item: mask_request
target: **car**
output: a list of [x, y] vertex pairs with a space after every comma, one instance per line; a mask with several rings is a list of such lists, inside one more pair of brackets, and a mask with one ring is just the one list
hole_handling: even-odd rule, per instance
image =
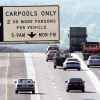
[[66, 58], [63, 64], [66, 65], [66, 63], [71, 61], [72, 63], [72, 61], [75, 62], [80, 62], [77, 58], [69, 57], [67, 58]]
[[60, 56], [58, 57], [54, 57], [53, 61], [54, 63], [54, 69], [58, 68], [56, 67], [59, 66], [63, 66], [63, 62], [64, 62], [66, 58], [62, 56], [63, 57]]
[[80, 91], [85, 92], [85, 81], [84, 81], [80, 78], [70, 78], [69, 80], [65, 81], [65, 84], [67, 84], [66, 88], [66, 92], [69, 92], [71, 90], [82, 90]]
[[54, 56], [58, 54], [58, 51], [54, 50], [49, 50], [47, 54], [46, 61], [51, 60], [53, 60]]
[[57, 67], [57, 66], [61, 66], [62, 67], [65, 60], [67, 58], [70, 56], [69, 52], [63, 53], [62, 51], [60, 52], [59, 53], [59, 54], [54, 56], [53, 63], [54, 61], [54, 69], [58, 68]]
[[64, 70], [69, 69], [75, 69], [80, 70], [81, 69], [80, 64], [80, 62], [72, 61], [67, 61], [66, 63], [64, 62], [63, 64], [63, 68]]
[[49, 50], [54, 50], [59, 51], [59, 46], [57, 45], [49, 45], [47, 49], [47, 53]]
[[19, 91], [23, 91], [21, 92], [26, 91], [32, 91], [32, 94], [35, 94], [35, 81], [34, 81], [31, 79], [17, 79], [19, 80], [15, 81], [16, 85], [15, 93], [18, 94]]
[[87, 65], [88, 67], [93, 66], [100, 66], [100, 55], [93, 55], [89, 56], [89, 57], [87, 61]]

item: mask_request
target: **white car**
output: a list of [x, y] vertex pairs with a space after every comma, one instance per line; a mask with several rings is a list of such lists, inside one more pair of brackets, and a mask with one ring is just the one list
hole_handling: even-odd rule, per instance
[[93, 55], [89, 56], [89, 57], [87, 61], [87, 65], [88, 67], [93, 66], [100, 66], [100, 55]]
[[70, 58], [66, 58], [63, 64], [63, 67], [67, 65], [65, 64], [68, 62], [81, 62], [77, 59], [72, 57]]
[[63, 64], [63, 68], [64, 70], [69, 69], [75, 69], [80, 70], [81, 66], [80, 68], [80, 61], [78, 59], [74, 58], [67, 58]]

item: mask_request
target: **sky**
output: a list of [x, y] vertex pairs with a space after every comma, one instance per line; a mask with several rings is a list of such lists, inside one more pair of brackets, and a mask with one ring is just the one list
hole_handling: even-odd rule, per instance
[[4, 5], [2, 6], [13, 5], [46, 5], [44, 4], [51, 5], [58, 4], [60, 7], [60, 27], [61, 45], [64, 46], [68, 46], [69, 42], [68, 44], [68, 38], [69, 28], [72, 26], [80, 26], [87, 27], [87, 32], [88, 36], [87, 40], [90, 41], [97, 41], [95, 42], [99, 41], [100, 43], [100, 32], [99, 34], [100, 30], [100, 0], [0, 0], [0, 4], [1, 6]]

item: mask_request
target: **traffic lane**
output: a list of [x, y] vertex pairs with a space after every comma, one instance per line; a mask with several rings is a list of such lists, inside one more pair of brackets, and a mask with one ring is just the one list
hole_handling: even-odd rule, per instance
[[[90, 67], [87, 66], [97, 77], [100, 81], [100, 66], [88, 66]], [[87, 61], [84, 61], [86, 65], [87, 65]]]
[[7, 77], [8, 75], [7, 80], [8, 80], [7, 83], [8, 84], [7, 87], [7, 100], [30, 100], [30, 94], [25, 93], [27, 94], [20, 93], [22, 94], [15, 94], [15, 85], [14, 81], [20, 78], [27, 78], [27, 75], [26, 70], [24, 57], [23, 53], [10, 53], [9, 60], [10, 61], [10, 65], [8, 70], [8, 74]]
[[96, 91], [100, 96], [100, 82], [95, 74], [87, 67], [86, 62], [84, 64], [84, 62], [80, 56], [78, 54], [74, 53], [71, 55], [73, 56], [78, 59], [79, 59], [79, 60], [81, 63], [81, 67], [84, 71], [85, 69], [85, 71], [87, 75], [91, 81], [91, 82], [94, 86], [96, 90]]
[[[55, 75], [54, 77], [54, 73], [52, 69], [51, 71], [52, 64], [51, 66], [49, 62], [46, 62], [46, 58], [45, 54], [35, 53], [33, 55], [33, 62], [36, 72], [37, 79], [39, 91], [39, 93], [36, 93], [40, 95], [41, 100], [66, 100], [66, 99], [69, 100], [67, 96], [65, 99], [62, 98], [65, 97], [65, 93], [66, 94], [63, 88], [64, 88], [63, 86], [59, 85], [59, 82], [57, 86], [56, 82], [56, 78], [57, 79]], [[58, 75], [57, 77], [59, 77]]]
[[[97, 77], [100, 81], [100, 69], [99, 71], [100, 67], [100, 66], [88, 66], [90, 67], [87, 66]], [[83, 59], [83, 57], [82, 53], [77, 53], [80, 58]], [[83, 60], [86, 65], [87, 65], [87, 60]]]
[[30, 79], [34, 80], [35, 84], [35, 93], [36, 95], [31, 95], [31, 100], [40, 100], [40, 95], [37, 95], [38, 92], [38, 85], [36, 79], [37, 78], [36, 73], [34, 66], [32, 57], [32, 53], [24, 53], [25, 60], [27, 73], [27, 78]]
[[0, 53], [0, 100], [5, 100], [6, 98], [5, 93], [6, 95], [6, 82], [5, 84], [6, 78], [5, 79], [6, 76], [6, 70], [9, 64], [8, 57], [8, 53]]
[[6, 67], [0, 67], [0, 100], [5, 100], [5, 85], [6, 87], [5, 83], [5, 79], [4, 76], [5, 78], [5, 73]]
[[[55, 74], [54, 72], [54, 76], [60, 76], [56, 79], [55, 80], [59, 79], [57, 80], [60, 80], [56, 83], [59, 83], [65, 88], [62, 90], [66, 92], [66, 96], [70, 99], [69, 100], [77, 99], [75, 100], [86, 100], [84, 99], [93, 100], [98, 100], [99, 97], [100, 99], [100, 97], [96, 90], [94, 86], [89, 78], [90, 77], [86, 74], [86, 70], [76, 71], [78, 70], [72, 70], [62, 71], [64, 70], [60, 67], [56, 69], [57, 70], [52, 69], [53, 67], [53, 63], [52, 65], [51, 70], [54, 70]], [[73, 93], [67, 92], [66, 91], [66, 87], [64, 83], [66, 79], [67, 80], [71, 78], [73, 78], [74, 77], [78, 77], [82, 78], [85, 82], [85, 93], [81, 93], [80, 91], [70, 91]]]
[[93, 67], [90, 67], [90, 70], [96, 75], [99, 80], [100, 80], [100, 65], [99, 67], [95, 66], [91, 66]]
[[[43, 55], [35, 54], [34, 57], [34, 65], [36, 66], [36, 70], [38, 74], [37, 73], [39, 84], [40, 93], [41, 92], [46, 93], [40, 97], [44, 99], [42, 100], [46, 100], [48, 97], [48, 100], [51, 99], [56, 99], [54, 98], [58, 99], [58, 98], [62, 100], [67, 100], [65, 99], [71, 100], [75, 99], [80, 100], [85, 100], [87, 99], [92, 100], [90, 99], [94, 100], [98, 100], [99, 96], [99, 95], [95, 89], [94, 85], [92, 84], [90, 79], [89, 78], [86, 73], [86, 71], [64, 71], [60, 68], [55, 70], [53, 68], [53, 63], [51, 62], [47, 62], [45, 61], [46, 57], [43, 53]], [[80, 77], [84, 80], [85, 80], [86, 89], [85, 93], [82, 93], [78, 92], [77, 94], [76, 90], [74, 94], [74, 92], [70, 93], [68, 93], [65, 91], [66, 89], [64, 82], [66, 80], [70, 78], [72, 78], [73, 77]]]
[[[98, 100], [98, 97], [100, 97], [96, 90], [94, 86], [94, 84], [92, 84], [91, 79], [90, 81], [88, 74], [87, 76], [86, 71], [82, 70], [81, 71], [73, 70], [64, 71], [62, 70], [56, 69], [56, 71], [55, 69], [56, 73], [54, 73], [58, 75], [56, 76], [61, 75], [61, 82], [63, 82], [62, 84], [64, 84], [65, 79], [66, 80], [70, 79], [71, 78], [78, 77], [82, 78], [85, 82], [85, 93], [81, 93], [82, 92], [76, 91], [75, 90], [76, 93], [73, 92], [72, 93], [68, 92], [70, 93], [65, 92], [68, 94], [66, 94], [70, 99], [71, 100], [75, 99], [74, 98], [78, 100], [83, 100], [87, 99], [92, 100], [90, 99], [97, 100]], [[66, 86], [64, 86], [65, 88], [66, 91]], [[76, 92], [78, 92], [80, 93], [78, 93]]]

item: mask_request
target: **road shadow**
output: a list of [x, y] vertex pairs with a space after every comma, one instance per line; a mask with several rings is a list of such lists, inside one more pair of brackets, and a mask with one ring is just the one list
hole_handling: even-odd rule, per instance
[[83, 93], [97, 93], [94, 91], [86, 91]]
[[35, 93], [33, 94], [29, 92], [21, 92], [17, 94], [22, 94], [33, 95], [45, 95], [45, 93], [39, 92], [40, 93]]
[[57, 67], [56, 69], [65, 70], [61, 67]]
[[[78, 71], [77, 69], [68, 69], [64, 70], [64, 68], [62, 67], [58, 67], [54, 69], [57, 69], [65, 71]], [[79, 71], [88, 71], [90, 69], [80, 69]], [[100, 67], [99, 66], [99, 68], [100, 68]]]
[[68, 93], [97, 93], [93, 91], [85, 91], [83, 92], [79, 90], [72, 90]]
[[88, 68], [98, 68], [99, 70], [100, 66], [92, 66]]

